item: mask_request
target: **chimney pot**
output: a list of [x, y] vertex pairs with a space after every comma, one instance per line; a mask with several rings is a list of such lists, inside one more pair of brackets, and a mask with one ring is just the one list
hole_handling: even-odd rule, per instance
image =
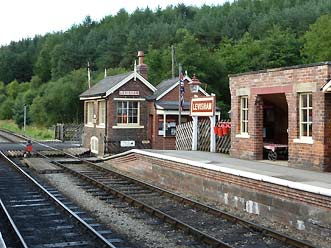
[[142, 51], [138, 51], [138, 60], [139, 58], [138, 62], [139, 66], [141, 64], [144, 64], [144, 52]]

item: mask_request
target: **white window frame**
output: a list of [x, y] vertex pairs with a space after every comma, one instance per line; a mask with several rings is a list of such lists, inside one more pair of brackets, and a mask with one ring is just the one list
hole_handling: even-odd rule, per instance
[[240, 134], [243, 135], [248, 135], [248, 110], [249, 112], [248, 103], [248, 96], [243, 96], [241, 97], [240, 98]]
[[[303, 93], [300, 93], [299, 96], [299, 134], [300, 138], [306, 139], [308, 138], [312, 139], [312, 131], [313, 121], [312, 119], [313, 117], [312, 94], [311, 92], [307, 92]], [[304, 107], [303, 104], [303, 97], [306, 96], [307, 96], [307, 106]], [[306, 111], [306, 121], [303, 121], [304, 115], [303, 111]], [[307, 135], [304, 135], [304, 126], [306, 126], [307, 130]], [[309, 113], [311, 110], [311, 120], [309, 120]], [[311, 124], [311, 131], [310, 133], [309, 127]], [[311, 102], [311, 107], [310, 104], [310, 100]]]
[[86, 119], [86, 125], [89, 126], [93, 126], [94, 110], [94, 102], [89, 101], [91, 102], [86, 102], [86, 109], [87, 107], [86, 116], [87, 114]]
[[102, 101], [98, 101], [98, 127], [105, 127], [106, 113], [106, 101], [104, 100], [100, 100]]
[[[123, 128], [142, 128], [142, 126], [140, 126], [140, 101], [135, 101], [134, 99], [126, 100], [122, 99], [124, 100], [118, 100], [116, 103], [116, 127]], [[125, 101], [127, 105], [127, 114], [129, 110], [129, 104], [133, 102], [137, 103], [137, 122], [135, 123], [118, 123], [117, 120], [117, 111], [118, 105], [121, 101], [122, 105]], [[129, 118], [128, 115], [127, 118]]]

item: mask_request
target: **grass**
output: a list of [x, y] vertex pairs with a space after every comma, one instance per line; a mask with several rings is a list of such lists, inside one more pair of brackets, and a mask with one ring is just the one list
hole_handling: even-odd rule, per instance
[[13, 120], [0, 120], [0, 128], [3, 129], [16, 133], [25, 135], [34, 139], [41, 140], [55, 139], [54, 138], [54, 130], [46, 128], [47, 127], [33, 126], [27, 126], [26, 129], [26, 133], [24, 133], [23, 129], [24, 128], [20, 129]]

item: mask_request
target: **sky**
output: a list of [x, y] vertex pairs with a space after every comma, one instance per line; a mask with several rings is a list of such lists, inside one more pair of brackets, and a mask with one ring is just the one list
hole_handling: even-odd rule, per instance
[[131, 14], [135, 9], [148, 7], [153, 10], [159, 7], [164, 8], [169, 5], [175, 5], [182, 3], [187, 5], [202, 6], [203, 4], [210, 5], [220, 5], [229, 0], [183, 0], [179, 1], [165, 0], [88, 0], [7, 0], [1, 2], [0, 13], [0, 45], [7, 45], [12, 41], [18, 41], [24, 38], [32, 38], [36, 35], [41, 35], [58, 31], [64, 31], [68, 29], [74, 24], [78, 24], [82, 22], [87, 15], [91, 16], [92, 20], [97, 21], [108, 15], [115, 15], [122, 8], [126, 9]]

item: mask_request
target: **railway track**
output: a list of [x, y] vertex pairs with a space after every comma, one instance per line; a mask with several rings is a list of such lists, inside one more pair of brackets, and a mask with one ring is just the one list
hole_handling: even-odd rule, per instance
[[272, 248], [293, 247], [307, 248], [313, 246], [307, 243], [294, 239], [282, 234], [246, 221], [202, 204], [180, 196], [143, 182], [129, 177], [96, 164], [81, 160], [81, 164], [65, 164], [54, 161], [52, 161], [69, 173], [84, 181], [80, 186], [89, 192], [97, 193], [104, 201], [112, 203], [114, 198], [122, 200], [125, 204], [119, 207], [130, 209], [130, 208], [143, 210], [148, 213], [164, 222], [169, 223], [180, 229], [196, 237], [196, 239], [206, 244], [211, 247], [268, 247]]
[[61, 195], [56, 189], [49, 187], [44, 187], [30, 176], [15, 163], [0, 152], [1, 157], [0, 162], [0, 206], [0, 231], [3, 235], [3, 240], [7, 247], [90, 247], [110, 247], [114, 248], [129, 247], [129, 243], [121, 239], [115, 234], [111, 230], [103, 229], [103, 226], [95, 222], [86, 212], [82, 211], [72, 203], [61, 196]]
[[170, 223], [186, 232], [195, 236], [200, 240], [213, 247], [272, 247], [276, 248], [287, 247], [314, 247], [309, 244], [291, 238], [271, 230], [243, 220], [236, 217], [199, 203], [164, 190], [154, 186], [107, 169], [89, 162], [85, 162], [81, 164], [64, 164], [56, 163], [66, 171], [86, 182], [86, 184], [81, 184], [85, 189], [91, 191], [98, 191], [108, 193], [108, 197], [103, 195], [104, 200], [112, 197], [116, 197], [127, 203], [127, 207], [133, 207], [142, 209], [166, 222]]

